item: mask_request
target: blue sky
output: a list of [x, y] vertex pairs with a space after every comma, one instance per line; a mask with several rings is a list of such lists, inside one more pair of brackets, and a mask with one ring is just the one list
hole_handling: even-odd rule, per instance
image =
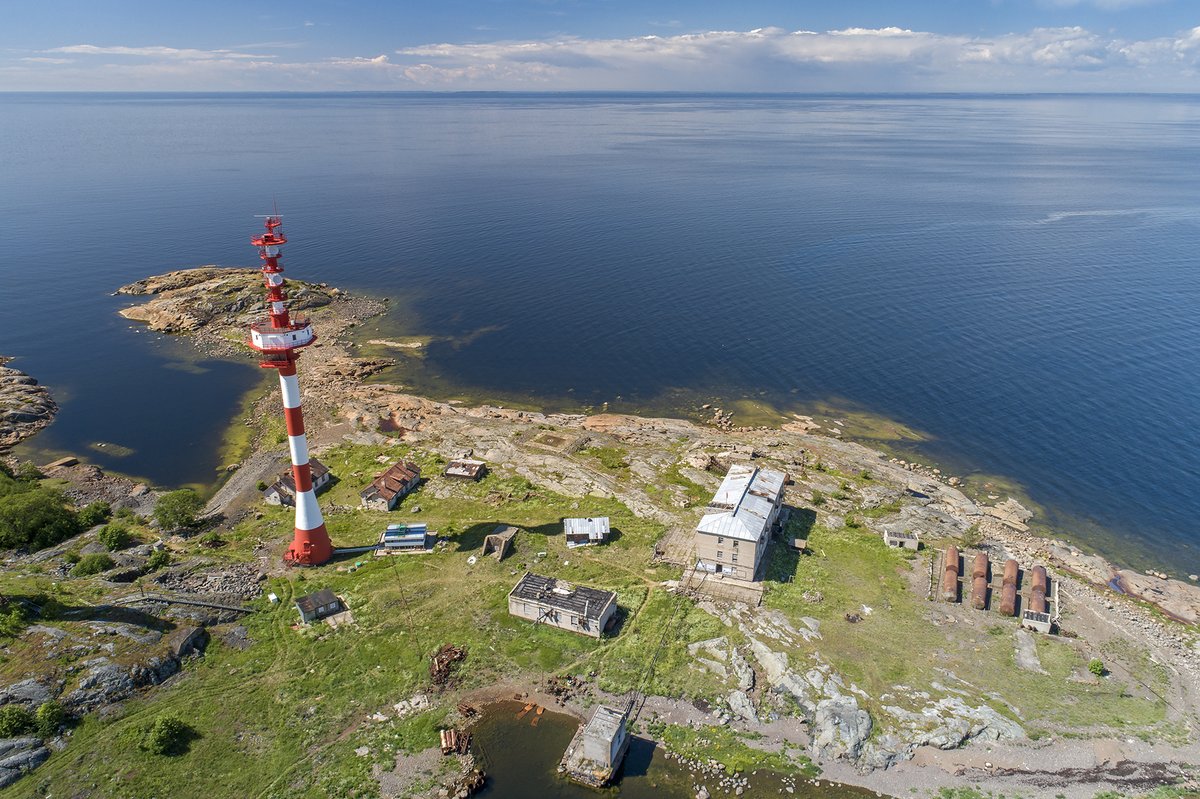
[[716, 3], [711, 0], [444, 0], [440, 2], [371, 2], [348, 0], [170, 2], [141, 0], [0, 2], [0, 90], [224, 91], [257, 90], [515, 90], [854, 91], [1194, 91], [1200, 86], [1200, 2], [1193, 0], [749, 0]]

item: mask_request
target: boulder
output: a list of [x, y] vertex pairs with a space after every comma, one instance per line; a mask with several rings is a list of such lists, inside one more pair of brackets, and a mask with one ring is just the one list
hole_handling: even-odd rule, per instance
[[819, 761], [828, 761], [838, 759], [857, 761], [861, 755], [863, 745], [871, 733], [872, 723], [870, 714], [860, 707], [854, 697], [845, 695], [832, 699], [822, 699], [817, 703], [812, 728], [811, 754]]

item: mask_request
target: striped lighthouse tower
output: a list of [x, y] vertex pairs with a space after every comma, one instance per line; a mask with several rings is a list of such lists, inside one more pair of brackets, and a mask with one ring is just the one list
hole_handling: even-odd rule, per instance
[[252, 244], [259, 249], [267, 295], [268, 320], [251, 325], [249, 345], [261, 353], [260, 367], [278, 369], [296, 492], [295, 501], [296, 512], [294, 538], [284, 557], [286, 562], [297, 565], [319, 565], [332, 557], [332, 545], [323, 521], [313, 488], [296, 365], [301, 350], [317, 340], [309, 320], [290, 317], [287, 307], [282, 267], [279, 263], [282, 245], [287, 241], [281, 229], [281, 218], [277, 215], [265, 216], [265, 233], [252, 239]]

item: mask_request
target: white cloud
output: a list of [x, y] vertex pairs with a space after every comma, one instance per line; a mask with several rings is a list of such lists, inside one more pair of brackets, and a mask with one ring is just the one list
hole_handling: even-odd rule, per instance
[[125, 46], [99, 46], [87, 44], [78, 44], [49, 49], [42, 52], [84, 55], [107, 55], [194, 60], [221, 59], [263, 59], [276, 57], [271, 55], [244, 53], [226, 49], [208, 50], [154, 46], [131, 47]]
[[821, 32], [767, 28], [744, 31], [717, 31], [611, 39], [568, 37], [542, 40], [471, 43], [432, 43], [387, 53], [289, 61], [249, 50], [273, 49], [278, 42], [210, 50], [154, 46], [104, 46], [77, 44], [44, 51], [36, 58], [0, 64], [0, 88], [45, 88], [186, 90], [257, 89], [487, 89], [749, 91], [1193, 91], [1200, 68], [1200, 27], [1156, 39], [1127, 40], [1078, 27], [1042, 28], [990, 37], [939, 34], [896, 27], [854, 28]]
[[1040, 5], [1047, 7], [1060, 8], [1069, 8], [1084, 5], [1089, 5], [1104, 10], [1112, 11], [1141, 6], [1151, 5], [1161, 3], [1165, 0], [1041, 0]]

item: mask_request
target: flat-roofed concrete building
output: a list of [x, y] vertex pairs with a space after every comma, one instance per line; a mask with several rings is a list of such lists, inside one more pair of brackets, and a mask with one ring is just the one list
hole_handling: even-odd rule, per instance
[[617, 606], [616, 593], [583, 586], [575, 586], [555, 578], [537, 575], [527, 571], [508, 596], [510, 614], [536, 622], [548, 624], [598, 639], [615, 614]]
[[887, 546], [895, 548], [903, 548], [915, 551], [919, 549], [919, 537], [915, 532], [905, 531], [888, 530], [883, 533], [883, 538]]
[[771, 533], [778, 519], [787, 475], [779, 471], [735, 463], [728, 472], [696, 529], [696, 571], [746, 581], [755, 581], [760, 578], [761, 566]]
[[587, 723], [578, 730], [567, 750], [562, 762], [570, 779], [594, 787], [600, 787], [609, 782], [623, 759], [628, 748], [629, 738], [626, 727], [628, 711], [602, 705], [596, 707]]

